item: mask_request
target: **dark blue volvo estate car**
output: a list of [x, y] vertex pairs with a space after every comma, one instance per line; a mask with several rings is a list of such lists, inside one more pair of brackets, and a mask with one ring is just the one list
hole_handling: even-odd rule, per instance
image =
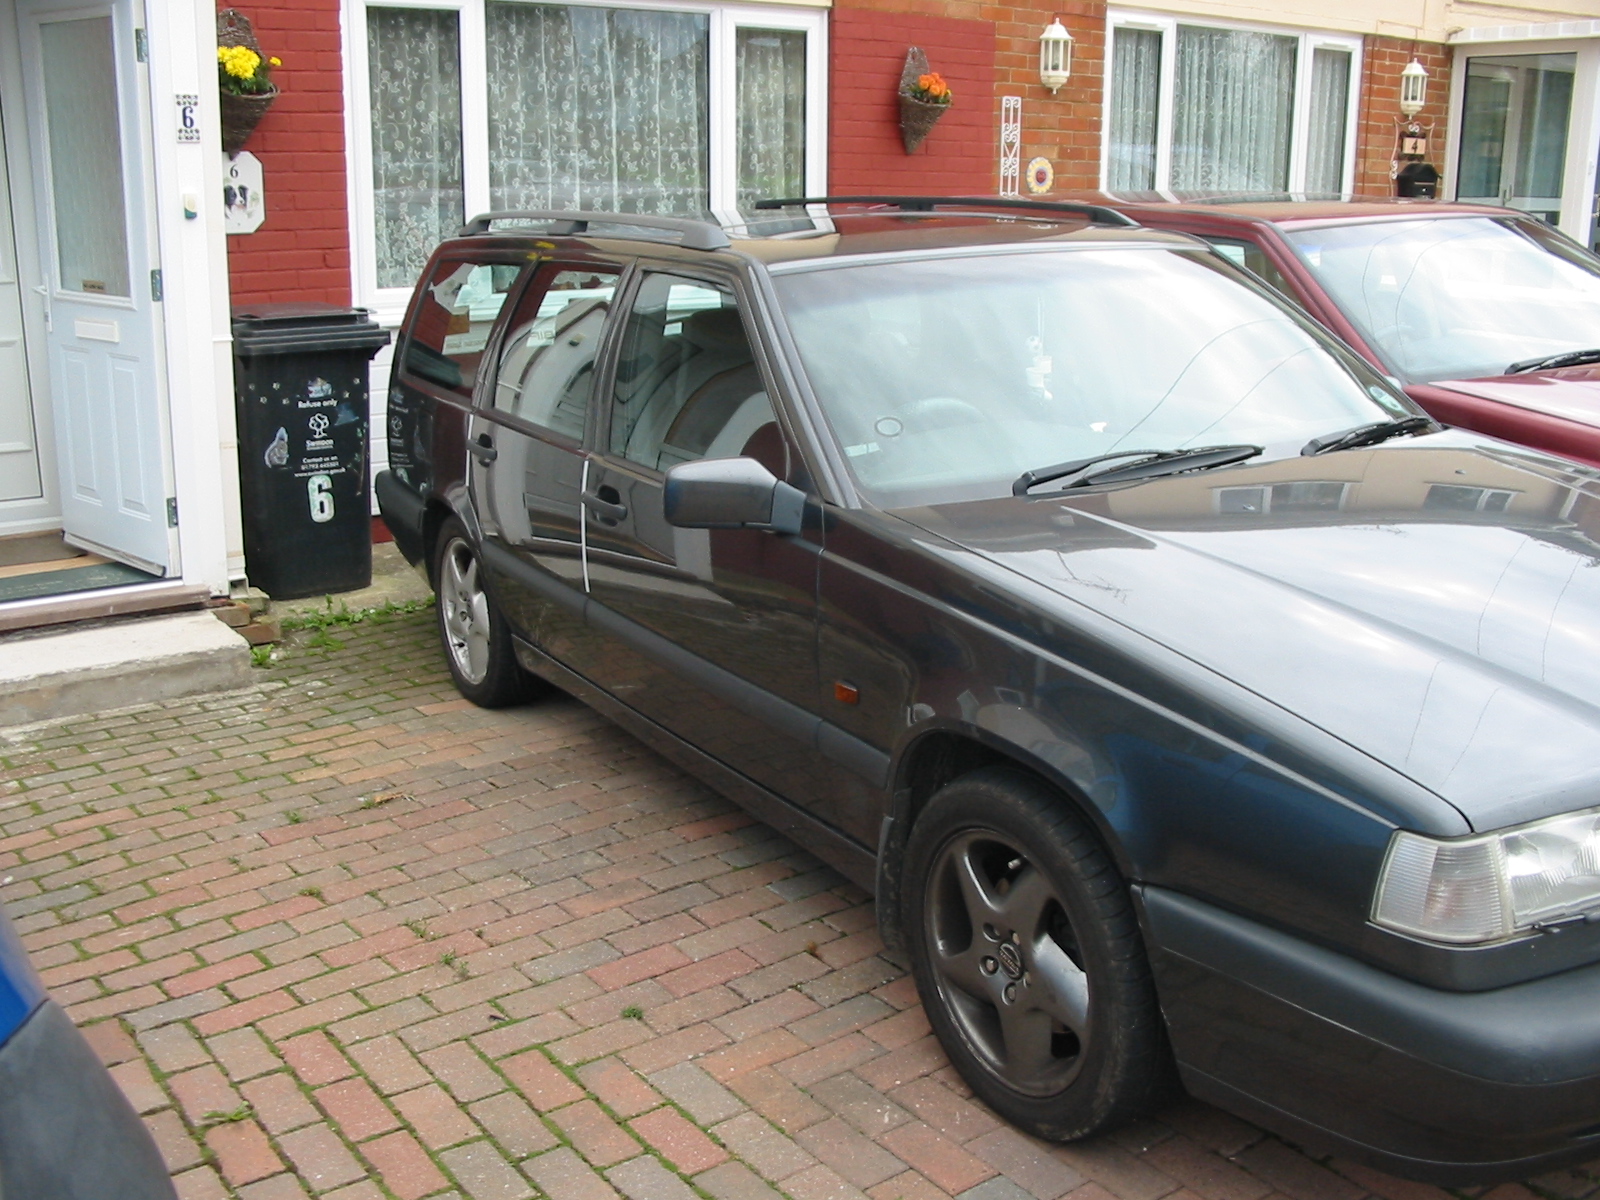
[[5, 914], [0, 913], [0, 1200], [176, 1200], [173, 1186], [152, 1138], [89, 1045], [62, 1010], [48, 998]]
[[1309, 1145], [1438, 1182], [1484, 1182], [1600, 1155], [1600, 488], [1595, 470], [1477, 435], [1443, 429], [1320, 327], [1202, 244], [1090, 207], [913, 200], [790, 210], [767, 227], [575, 212], [481, 217], [434, 253], [397, 342], [380, 504], [400, 547], [434, 579], [445, 657], [463, 695], [486, 706], [529, 699], [535, 676], [571, 691], [875, 891], [884, 937], [907, 952], [931, 1022], [959, 1071], [993, 1109], [1040, 1137], [1081, 1139], [1139, 1114], [1175, 1074], [1191, 1092]]

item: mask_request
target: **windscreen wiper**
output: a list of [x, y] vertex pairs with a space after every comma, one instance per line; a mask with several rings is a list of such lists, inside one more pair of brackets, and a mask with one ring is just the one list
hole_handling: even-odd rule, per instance
[[1420, 415], [1366, 424], [1312, 439], [1300, 450], [1302, 456], [1314, 456], [1334, 451], [1375, 445], [1391, 438], [1427, 431], [1432, 432], [1440, 428], [1432, 418]]
[[1012, 486], [1013, 495], [1021, 496], [1037, 485], [1077, 474], [1102, 462], [1128, 457], [1158, 458], [1172, 452], [1144, 449], [1136, 450], [1115, 451], [1082, 459], [1065, 462], [1025, 472], [1015, 480]]
[[1505, 373], [1511, 375], [1542, 369], [1552, 369], [1596, 363], [1600, 363], [1600, 348], [1565, 352], [1516, 362], [1507, 367]]
[[[1059, 464], [1024, 473], [1013, 484], [1013, 495], [1025, 495], [1034, 485], [1076, 475], [1063, 489], [1156, 477], [1194, 470], [1200, 470], [1239, 462], [1263, 454], [1263, 447], [1240, 444], [1165, 451], [1142, 450], [1115, 452]], [[1137, 461], [1121, 466], [1084, 474], [1090, 468], [1100, 463], [1123, 457], [1135, 457]]]

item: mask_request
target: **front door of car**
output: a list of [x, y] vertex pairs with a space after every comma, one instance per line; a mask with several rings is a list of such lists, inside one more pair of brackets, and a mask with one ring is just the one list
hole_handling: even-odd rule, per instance
[[754, 456], [778, 477], [799, 481], [799, 462], [778, 421], [731, 285], [663, 272], [646, 272], [638, 283], [620, 342], [603, 443], [592, 460], [584, 496], [591, 626], [604, 635], [602, 651], [582, 669], [615, 697], [761, 785], [817, 812], [828, 790], [815, 747], [815, 585], [822, 536], [818, 525], [795, 537], [750, 530], [686, 530], [667, 525], [663, 507], [663, 474], [678, 463], [705, 458]]
[[593, 655], [584, 645], [595, 637], [582, 619], [585, 593], [580, 498], [586, 465], [583, 449], [597, 362], [619, 273], [612, 267], [547, 262], [539, 266], [516, 301], [495, 349], [496, 371], [489, 385], [480, 389], [468, 436], [475, 508], [480, 517], [486, 563], [506, 616], [534, 645], [563, 664], [576, 667]]

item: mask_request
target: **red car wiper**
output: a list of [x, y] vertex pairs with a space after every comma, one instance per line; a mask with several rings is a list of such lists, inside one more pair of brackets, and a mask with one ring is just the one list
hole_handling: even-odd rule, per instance
[[1584, 349], [1524, 360], [1513, 363], [1506, 369], [1506, 375], [1512, 375], [1542, 369], [1552, 369], [1600, 362], [1600, 349]]

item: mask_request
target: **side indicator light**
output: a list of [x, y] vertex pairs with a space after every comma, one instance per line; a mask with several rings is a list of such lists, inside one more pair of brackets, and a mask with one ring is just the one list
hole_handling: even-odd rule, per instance
[[834, 686], [834, 699], [841, 703], [853, 705], [859, 703], [859, 689], [854, 685], [841, 681], [837, 681]]

